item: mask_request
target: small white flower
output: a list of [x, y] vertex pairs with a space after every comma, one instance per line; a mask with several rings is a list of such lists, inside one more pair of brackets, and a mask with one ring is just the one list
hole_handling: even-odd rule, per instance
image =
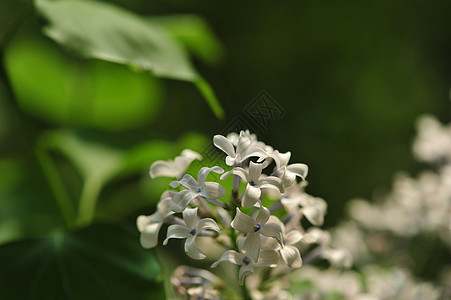
[[197, 216], [197, 212], [198, 208], [191, 209], [187, 209], [183, 211], [183, 218], [185, 222], [186, 226], [179, 225], [175, 224], [168, 227], [167, 236], [162, 245], [167, 245], [169, 239], [173, 238], [180, 239], [186, 239], [184, 246], [185, 251], [190, 258], [197, 259], [203, 259], [206, 257], [196, 245], [195, 241], [199, 234], [204, 230], [213, 230], [220, 233], [221, 231], [216, 223], [213, 219], [209, 218], [204, 218], [199, 220]]
[[211, 168], [206, 167], [200, 168], [197, 178], [197, 182], [190, 174], [185, 174], [180, 181], [174, 181], [170, 183], [171, 187], [175, 188], [182, 184], [186, 189], [179, 192], [174, 196], [169, 204], [169, 208], [175, 212], [182, 212], [194, 198], [199, 196], [209, 201], [221, 198], [226, 194], [226, 192], [223, 186], [216, 182], [206, 182], [207, 175], [212, 171], [221, 175], [224, 171], [221, 167], [216, 166]]
[[276, 250], [278, 251], [282, 259], [288, 267], [293, 268], [298, 268], [302, 267], [302, 259], [299, 250], [296, 246], [304, 237], [300, 230], [294, 229], [286, 233], [284, 225], [276, 217], [270, 216], [273, 218], [272, 222], [278, 223], [282, 229], [282, 246], [273, 239], [267, 239], [264, 244], [265, 247]]
[[164, 161], [160, 160], [155, 162], [151, 165], [149, 173], [151, 178], [162, 177], [172, 177], [181, 178], [186, 170], [189, 166], [192, 161], [196, 159], [201, 161], [202, 156], [196, 152], [188, 149], [182, 151], [181, 156], [178, 156], [173, 160]]
[[[234, 136], [232, 136], [231, 140], [221, 135], [214, 135], [213, 142], [215, 146], [223, 151], [227, 154], [226, 160], [226, 164], [230, 166], [242, 164], [241, 163], [245, 160], [250, 157], [260, 157], [258, 158], [266, 157], [266, 152], [262, 148], [264, 144], [255, 140], [253, 140], [251, 135], [245, 134], [247, 132], [241, 131], [238, 139]], [[234, 144], [236, 144], [236, 148], [235, 150]]]
[[323, 252], [323, 257], [328, 260], [331, 264], [333, 266], [337, 268], [347, 268], [351, 267], [353, 263], [353, 259], [351, 255], [347, 250], [343, 249], [339, 249], [326, 248]]
[[246, 252], [242, 247], [242, 243], [238, 243], [239, 252], [231, 250], [225, 252], [220, 259], [211, 265], [212, 268], [215, 268], [219, 263], [227, 261], [237, 265], [240, 265], [239, 274], [238, 276], [240, 285], [243, 285], [244, 279], [246, 276], [254, 273], [254, 267], [273, 267], [277, 266], [279, 258], [277, 252], [273, 250], [265, 250], [261, 251], [259, 258], [257, 262], [249, 255]]
[[250, 161], [249, 172], [240, 167], [236, 167], [232, 170], [222, 175], [220, 179], [225, 179], [231, 174], [237, 175], [247, 182], [247, 185], [242, 197], [241, 202], [243, 207], [251, 207], [260, 200], [261, 193], [261, 189], [268, 188], [274, 189], [281, 193], [284, 191], [281, 179], [273, 176], [262, 177], [261, 174], [262, 174], [263, 164], [255, 163]]
[[275, 223], [267, 223], [270, 218], [270, 213], [268, 209], [264, 207], [261, 207], [260, 211], [255, 219], [242, 212], [237, 208], [235, 217], [231, 224], [231, 227], [239, 231], [247, 234], [243, 244], [243, 248], [249, 256], [256, 260], [259, 256], [261, 245], [261, 239], [260, 235], [263, 235], [267, 237], [273, 237], [277, 239], [280, 244], [282, 244], [282, 237], [281, 228], [279, 224]]
[[300, 177], [304, 181], [308, 173], [308, 167], [306, 164], [298, 163], [288, 165], [291, 156], [291, 152], [281, 153], [277, 150], [276, 150], [267, 156], [275, 160], [276, 166], [275, 174], [282, 179], [283, 183], [285, 187], [291, 186], [295, 181], [296, 177]]
[[318, 197], [314, 197], [308, 194], [303, 191], [304, 184], [300, 183], [295, 185], [288, 189], [281, 200], [281, 202], [286, 209], [293, 217], [293, 221], [298, 220], [304, 215], [308, 219], [311, 224], [318, 226], [323, 224], [324, 220], [324, 216], [326, 212], [327, 208], [327, 203], [323, 199]]
[[138, 229], [141, 233], [140, 239], [141, 245], [145, 248], [152, 248], [156, 246], [158, 242], [158, 234], [161, 227], [165, 218], [170, 215], [174, 213], [170, 210], [168, 205], [175, 193], [176, 192], [171, 191], [167, 191], [162, 194], [160, 202], [158, 203], [157, 210], [153, 215], [147, 216], [142, 215], [137, 218], [137, 225]]

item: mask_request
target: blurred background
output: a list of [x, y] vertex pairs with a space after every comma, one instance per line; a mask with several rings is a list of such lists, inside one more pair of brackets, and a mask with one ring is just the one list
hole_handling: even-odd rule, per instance
[[[139, 15], [164, 28], [189, 55], [195, 68], [212, 87], [225, 113], [223, 119], [217, 118], [200, 92], [189, 80], [166, 79], [140, 69], [83, 55], [42, 31], [48, 22], [43, 13], [37, 14], [28, 1], [4, 1], [0, 14], [1, 24], [6, 24], [2, 33], [3, 73], [0, 93], [0, 243], [4, 243], [32, 238], [41, 238], [58, 228], [66, 228], [80, 200], [88, 216], [78, 218], [78, 224], [91, 224], [92, 220], [122, 225], [125, 238], [138, 239], [135, 227], [136, 217], [141, 214], [151, 214], [168, 181], [150, 181], [147, 174], [149, 165], [155, 160], [172, 158], [185, 148], [201, 151], [211, 143], [211, 138], [229, 125], [261, 91], [265, 90], [284, 111], [283, 116], [270, 121], [266, 129], [256, 131], [258, 138], [283, 152], [292, 151], [292, 162], [306, 163], [309, 167], [307, 192], [326, 199], [328, 206], [325, 227], [335, 226], [344, 218], [347, 200], [358, 197], [371, 198], [390, 189], [394, 174], [400, 169], [414, 175], [425, 166], [414, 160], [411, 148], [415, 132], [415, 122], [420, 115], [431, 114], [446, 124], [450, 121], [449, 91], [451, 86], [451, 2], [445, 0], [427, 1], [283, 1], [177, 1], [112, 0], [107, 2]], [[148, 252], [139, 252], [145, 262]], [[90, 210], [90, 203], [95, 203], [95, 210]]]

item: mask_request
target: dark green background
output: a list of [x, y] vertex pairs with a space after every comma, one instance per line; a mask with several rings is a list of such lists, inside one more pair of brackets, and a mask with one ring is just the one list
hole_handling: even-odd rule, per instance
[[[133, 253], [145, 260], [145, 254], [138, 244], [138, 234], [133, 235], [137, 215], [151, 213], [168, 181], [148, 179], [147, 170], [152, 161], [173, 157], [186, 147], [201, 151], [208, 146], [213, 135], [223, 131], [238, 116], [244, 116], [244, 109], [262, 90], [266, 90], [284, 111], [284, 116], [269, 122], [265, 130], [256, 130], [260, 139], [283, 152], [292, 151], [292, 162], [303, 162], [309, 166], [308, 192], [327, 201], [326, 227], [333, 226], [345, 217], [346, 202], [355, 197], [371, 198], [389, 190], [395, 172], [403, 170], [413, 175], [425, 167], [414, 160], [411, 149], [417, 117], [426, 113], [434, 115], [447, 124], [450, 120], [449, 91], [451, 83], [451, 1], [445, 1], [218, 1], [167, 1], [122, 0], [110, 1], [121, 7], [144, 16], [163, 16], [190, 13], [204, 18], [222, 46], [211, 58], [193, 57], [196, 70], [211, 84], [225, 111], [223, 121], [216, 118], [201, 95], [190, 83], [156, 78], [151, 74], [108, 62], [82, 58], [46, 37], [41, 30], [46, 21], [32, 13], [26, 13], [29, 2], [8, 0], [0, 4], [0, 25], [10, 25], [28, 16], [1, 51], [18, 103], [9, 94], [5, 77], [1, 81], [0, 99], [0, 242], [29, 238], [41, 238], [64, 224], [31, 146], [46, 132], [56, 130], [64, 136], [56, 140], [50, 155], [75, 207], [80, 194], [84, 174], [74, 158], [77, 154], [65, 141], [66, 133], [74, 133], [84, 141], [106, 145], [126, 155], [125, 165], [100, 191], [95, 220], [127, 227], [123, 239]], [[5, 250], [7, 255], [29, 243], [46, 244], [52, 237], [41, 240], [28, 240]], [[71, 90], [70, 97], [63, 101], [65, 90], [68, 84]], [[95, 232], [112, 232], [106, 224]], [[77, 231], [70, 237], [85, 237]], [[152, 282], [154, 276], [149, 276], [144, 281]], [[0, 38], [8, 30], [1, 29]], [[207, 39], [205, 50], [211, 47]]]

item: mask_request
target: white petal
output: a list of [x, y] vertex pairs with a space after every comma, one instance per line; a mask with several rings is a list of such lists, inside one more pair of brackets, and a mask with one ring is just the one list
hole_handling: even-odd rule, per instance
[[299, 163], [295, 163], [297, 164], [292, 164], [288, 166], [287, 165], [287, 170], [290, 172], [295, 174], [305, 180], [306, 177], [308, 173], [308, 166], [305, 164]]
[[236, 152], [242, 154], [246, 152], [251, 143], [250, 137], [246, 135], [247, 134], [243, 131], [241, 131], [239, 137], [238, 141], [237, 148]]
[[270, 188], [279, 190], [281, 193], [284, 192], [283, 184], [281, 179], [277, 177], [273, 176], [270, 176], [266, 177], [257, 182], [256, 185], [257, 186], [261, 188]]
[[272, 237], [276, 238], [281, 245], [283, 244], [281, 228], [278, 224], [273, 223], [269, 223], [262, 226], [261, 233], [262, 234], [268, 237]]
[[276, 150], [268, 156], [272, 157], [276, 163], [276, 165], [278, 169], [287, 165], [291, 156], [291, 152], [281, 153], [277, 150]]
[[262, 206], [257, 217], [255, 221], [255, 223], [262, 225], [266, 224], [270, 216], [270, 211], [266, 208]]
[[203, 259], [206, 257], [205, 254], [203, 254], [197, 246], [195, 242], [195, 237], [193, 236], [191, 236], [186, 239], [184, 246], [185, 251], [189, 257], [193, 258], [198, 260]]
[[148, 217], [143, 215], [140, 215], [137, 219], [136, 225], [140, 233], [141, 232], [145, 229], [143, 228], [150, 223], [150, 221]]
[[224, 180], [229, 177], [229, 175], [233, 174], [232, 171], [227, 171], [229, 172], [226, 172], [222, 175], [221, 175], [220, 179], [223, 180]]
[[211, 266], [211, 268], [215, 268], [218, 264], [225, 261], [230, 262], [234, 264], [238, 265], [242, 264], [242, 260], [244, 257], [244, 255], [235, 251], [231, 250], [227, 250], [218, 261], [214, 262]]
[[191, 175], [187, 174], [185, 174], [181, 180], [178, 182], [182, 185], [188, 189], [195, 191], [200, 187], [200, 185]]
[[189, 190], [184, 190], [179, 192], [174, 196], [169, 204], [169, 207], [172, 211], [177, 212], [181, 212], [185, 210], [185, 209], [191, 201], [193, 199], [198, 195]]
[[188, 149], [184, 149], [181, 153], [181, 157], [182, 156], [191, 160], [191, 161], [195, 159], [200, 160], [202, 160], [202, 156], [198, 153], [192, 150]]
[[221, 198], [226, 195], [226, 191], [224, 187], [220, 184], [216, 182], [205, 182], [202, 188], [201, 196], [205, 197], [206, 198], [217, 199]]
[[[242, 160], [244, 160], [251, 157], [259, 157], [258, 162], [261, 162], [261, 160], [266, 158], [267, 157], [267, 153], [264, 150], [256, 148], [252, 148], [254, 149], [248, 149], [246, 155], [242, 156]], [[268, 164], [264, 163], [263, 164], [264, 169]]]
[[302, 210], [302, 211], [305, 216], [309, 221], [312, 224], [318, 226], [322, 225], [324, 221], [324, 211], [316, 207], [308, 207], [303, 209]]
[[252, 258], [255, 261], [257, 261], [259, 254], [261, 246], [261, 242], [260, 233], [258, 232], [250, 232], [246, 237], [243, 246], [243, 253], [248, 256]]
[[263, 235], [261, 236], [262, 240], [262, 249], [269, 250], [278, 250], [282, 248], [281, 246], [275, 238], [270, 237], [266, 237]]
[[279, 162], [278, 168], [279, 167], [283, 166], [287, 166], [287, 165], [289, 161], [291, 156], [291, 152], [289, 151], [285, 153], [281, 153], [276, 150], [278, 154]]
[[235, 175], [239, 176], [240, 177], [245, 181], [248, 182], [249, 175], [243, 168], [239, 167], [235, 167], [231, 172]]
[[257, 261], [257, 265], [263, 267], [273, 267], [277, 266], [279, 260], [279, 256], [277, 252], [273, 250], [264, 250], [260, 252], [259, 260]]
[[225, 137], [221, 135], [215, 135], [213, 139], [213, 142], [215, 146], [225, 152], [228, 156], [233, 157], [235, 157], [235, 150], [231, 142]]
[[162, 177], [160, 176], [167, 177], [175, 177], [178, 175], [175, 169], [174, 168], [172, 160], [171, 162], [159, 160], [155, 162], [151, 165], [149, 173], [151, 178]]
[[249, 181], [247, 182], [254, 181], [255, 184], [259, 179], [262, 172], [263, 165], [261, 164], [255, 163], [251, 161], [249, 167]]
[[304, 235], [298, 230], [291, 230], [293, 231], [288, 232], [285, 237], [285, 244], [288, 245], [293, 245], [297, 243], [301, 240], [303, 239]]
[[[172, 198], [172, 197], [168, 198], [161, 199], [157, 206], [157, 210], [161, 215], [165, 217], [170, 214], [172, 213], [169, 208], [169, 203], [171, 202]], [[176, 194], [175, 192], [174, 195]]]
[[202, 218], [198, 223], [197, 227], [198, 231], [207, 230], [213, 230], [219, 233], [221, 232], [221, 231], [217, 224], [213, 219], [209, 218]]
[[201, 185], [205, 182], [208, 175], [211, 171], [216, 172], [214, 173], [222, 174], [224, 171], [221, 167], [215, 166], [211, 168], [207, 167], [204, 167], [199, 170], [197, 178], [197, 182]]
[[258, 188], [254, 187], [249, 184], [247, 184], [246, 189], [243, 195], [241, 200], [243, 208], [244, 207], [252, 207], [259, 199], [261, 195], [261, 190]]
[[282, 178], [283, 184], [284, 187], [288, 187], [292, 185], [295, 182], [296, 178], [296, 174], [288, 171], [286, 170], [284, 170], [284, 173], [281, 178]]
[[239, 271], [239, 284], [242, 285], [243, 285], [244, 281], [244, 279], [246, 276], [254, 273], [254, 269], [252, 265], [251, 264], [249, 265], [242, 265], [242, 266]]
[[225, 161], [228, 166], [232, 166], [235, 165], [236, 159], [236, 157], [227, 156], [225, 160]]
[[155, 247], [158, 243], [158, 234], [161, 227], [162, 223], [153, 223], [155, 224], [150, 224], [145, 227], [142, 232], [140, 238], [140, 242], [142, 246], [143, 247], [147, 249]]
[[163, 243], [163, 245], [166, 245], [167, 244], [169, 239], [174, 238], [179, 239], [188, 238], [186, 237], [190, 236], [189, 229], [184, 226], [179, 225], [175, 224], [168, 227], [167, 236]]
[[186, 224], [188, 229], [190, 230], [196, 227], [197, 221], [197, 215], [198, 207], [190, 209], [190, 208], [185, 209], [182, 214], [183, 214], [183, 218]]
[[173, 164], [174, 172], [178, 174], [176, 175], [179, 176], [183, 175], [189, 166], [192, 160], [182, 156], [179, 156], [174, 159]]
[[176, 180], [178, 181], [172, 181], [171, 180], [170, 185], [172, 188], [176, 188], [180, 185], [180, 181]]
[[282, 258], [287, 265], [292, 268], [298, 268], [302, 267], [302, 261], [299, 250], [295, 247], [291, 246], [285, 246], [284, 248], [280, 250], [280, 253]]
[[246, 233], [253, 232], [255, 223], [254, 219], [246, 214], [241, 212], [238, 207], [237, 209], [236, 207], [236, 215], [232, 222], [231, 223], [231, 227], [241, 232]]

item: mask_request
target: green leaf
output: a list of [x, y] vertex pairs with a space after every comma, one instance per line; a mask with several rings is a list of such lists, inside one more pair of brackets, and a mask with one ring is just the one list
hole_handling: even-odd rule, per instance
[[82, 138], [76, 134], [70, 131], [57, 131], [53, 132], [50, 132], [43, 136], [43, 141], [50, 147], [58, 150], [68, 158], [80, 172], [84, 179], [92, 178], [96, 178], [104, 183], [115, 174], [120, 166], [124, 155], [122, 151], [118, 149], [110, 147], [102, 143], [88, 140]]
[[[196, 84], [200, 81], [205, 82], [191, 64], [183, 47], [177, 43], [163, 27], [147, 22], [144, 18], [110, 4], [102, 2], [78, 0], [52, 1], [45, 0], [35, 0], [36, 8], [50, 23], [43, 29], [46, 34], [60, 44], [88, 58], [95, 58], [133, 66], [145, 70], [150, 70], [157, 76], [192, 82]], [[209, 93], [207, 100], [217, 116], [222, 118], [223, 112], [215, 96]]]
[[29, 38], [17, 37], [8, 46], [5, 54], [7, 70], [20, 106], [27, 112], [50, 122], [65, 125], [81, 127], [98, 128], [105, 130], [120, 130], [141, 127], [157, 116], [161, 107], [162, 91], [160, 80], [150, 74], [134, 72], [125, 66], [109, 62], [97, 60], [83, 60], [71, 58], [66, 55], [48, 39]]
[[5, 299], [150, 299], [150, 293], [155, 300], [154, 294], [163, 293], [160, 284], [156, 282], [161, 270], [156, 260], [140, 247], [138, 234], [122, 226], [106, 224], [96, 224], [74, 232], [57, 232], [45, 238], [40, 239], [19, 241], [0, 246], [0, 281], [2, 285], [0, 292], [0, 298]]
[[162, 26], [192, 54], [205, 62], [212, 65], [218, 64], [224, 58], [224, 50], [222, 44], [216, 37], [207, 23], [203, 18], [195, 15], [172, 15], [170, 16], [152, 16], [147, 19], [152, 23], [156, 23]]

